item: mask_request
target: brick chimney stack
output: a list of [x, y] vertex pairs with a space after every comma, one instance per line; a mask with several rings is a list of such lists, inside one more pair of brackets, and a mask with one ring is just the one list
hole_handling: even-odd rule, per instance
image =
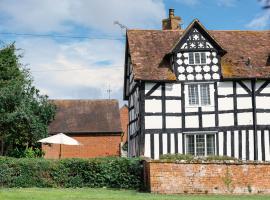
[[179, 24], [183, 21], [182, 20], [179, 16], [174, 16], [174, 9], [169, 9], [169, 18], [165, 19], [162, 20], [162, 29], [165, 30], [179, 30], [181, 29], [181, 25]]

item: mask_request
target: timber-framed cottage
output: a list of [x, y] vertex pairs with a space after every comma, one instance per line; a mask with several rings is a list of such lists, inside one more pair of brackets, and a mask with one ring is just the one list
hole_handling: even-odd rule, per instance
[[162, 21], [163, 30], [127, 30], [124, 81], [124, 99], [128, 100], [129, 116], [128, 139], [129, 148], [128, 152], [129, 156], [143, 156], [158, 159], [160, 155], [171, 153], [192, 154], [197, 156], [220, 155], [226, 155], [245, 160], [270, 160], [270, 31], [223, 31], [207, 30], [196, 18], [185, 30], [181, 30], [181, 18], [174, 15], [174, 10], [170, 9], [169, 18]]

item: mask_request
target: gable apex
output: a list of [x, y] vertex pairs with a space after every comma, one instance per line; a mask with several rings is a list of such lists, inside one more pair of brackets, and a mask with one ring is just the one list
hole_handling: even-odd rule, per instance
[[193, 29], [197, 30], [206, 37], [206, 38], [218, 51], [221, 55], [227, 54], [226, 53], [226, 51], [222, 46], [207, 30], [201, 23], [197, 18], [193, 20], [185, 30], [181, 36], [176, 42], [172, 48], [170, 52], [173, 53], [177, 53], [181, 49], [181, 45], [182, 41], [187, 39], [188, 35], [194, 30]]

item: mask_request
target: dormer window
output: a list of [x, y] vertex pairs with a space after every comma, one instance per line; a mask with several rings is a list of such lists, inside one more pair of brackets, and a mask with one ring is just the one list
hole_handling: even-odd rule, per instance
[[206, 64], [206, 53], [204, 52], [190, 52], [189, 55], [189, 64], [191, 65], [195, 65]]

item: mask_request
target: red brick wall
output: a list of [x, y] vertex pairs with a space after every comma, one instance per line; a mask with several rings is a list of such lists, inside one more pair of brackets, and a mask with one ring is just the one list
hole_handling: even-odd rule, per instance
[[[61, 158], [87, 158], [100, 157], [115, 156], [119, 156], [120, 154], [120, 149], [121, 137], [120, 132], [118, 135], [114, 135], [102, 134], [82, 135], [70, 136], [80, 142], [82, 145], [77, 146], [63, 145], [62, 144]], [[56, 144], [52, 144], [54, 145], [42, 145], [42, 149], [45, 153], [45, 158], [52, 158], [54, 159], [59, 158], [60, 146]]]
[[270, 163], [249, 163], [241, 164], [237, 163], [221, 164], [214, 163], [200, 164], [179, 163], [149, 162], [144, 161], [144, 165], [145, 179], [146, 188], [153, 193], [166, 193], [170, 194], [177, 193], [229, 193], [241, 194], [243, 193], [247, 194], [270, 193]]
[[127, 140], [127, 135], [128, 129], [127, 129], [129, 121], [128, 116], [128, 108], [125, 104], [120, 110], [120, 117], [121, 125], [123, 132], [122, 141], [124, 144]]

